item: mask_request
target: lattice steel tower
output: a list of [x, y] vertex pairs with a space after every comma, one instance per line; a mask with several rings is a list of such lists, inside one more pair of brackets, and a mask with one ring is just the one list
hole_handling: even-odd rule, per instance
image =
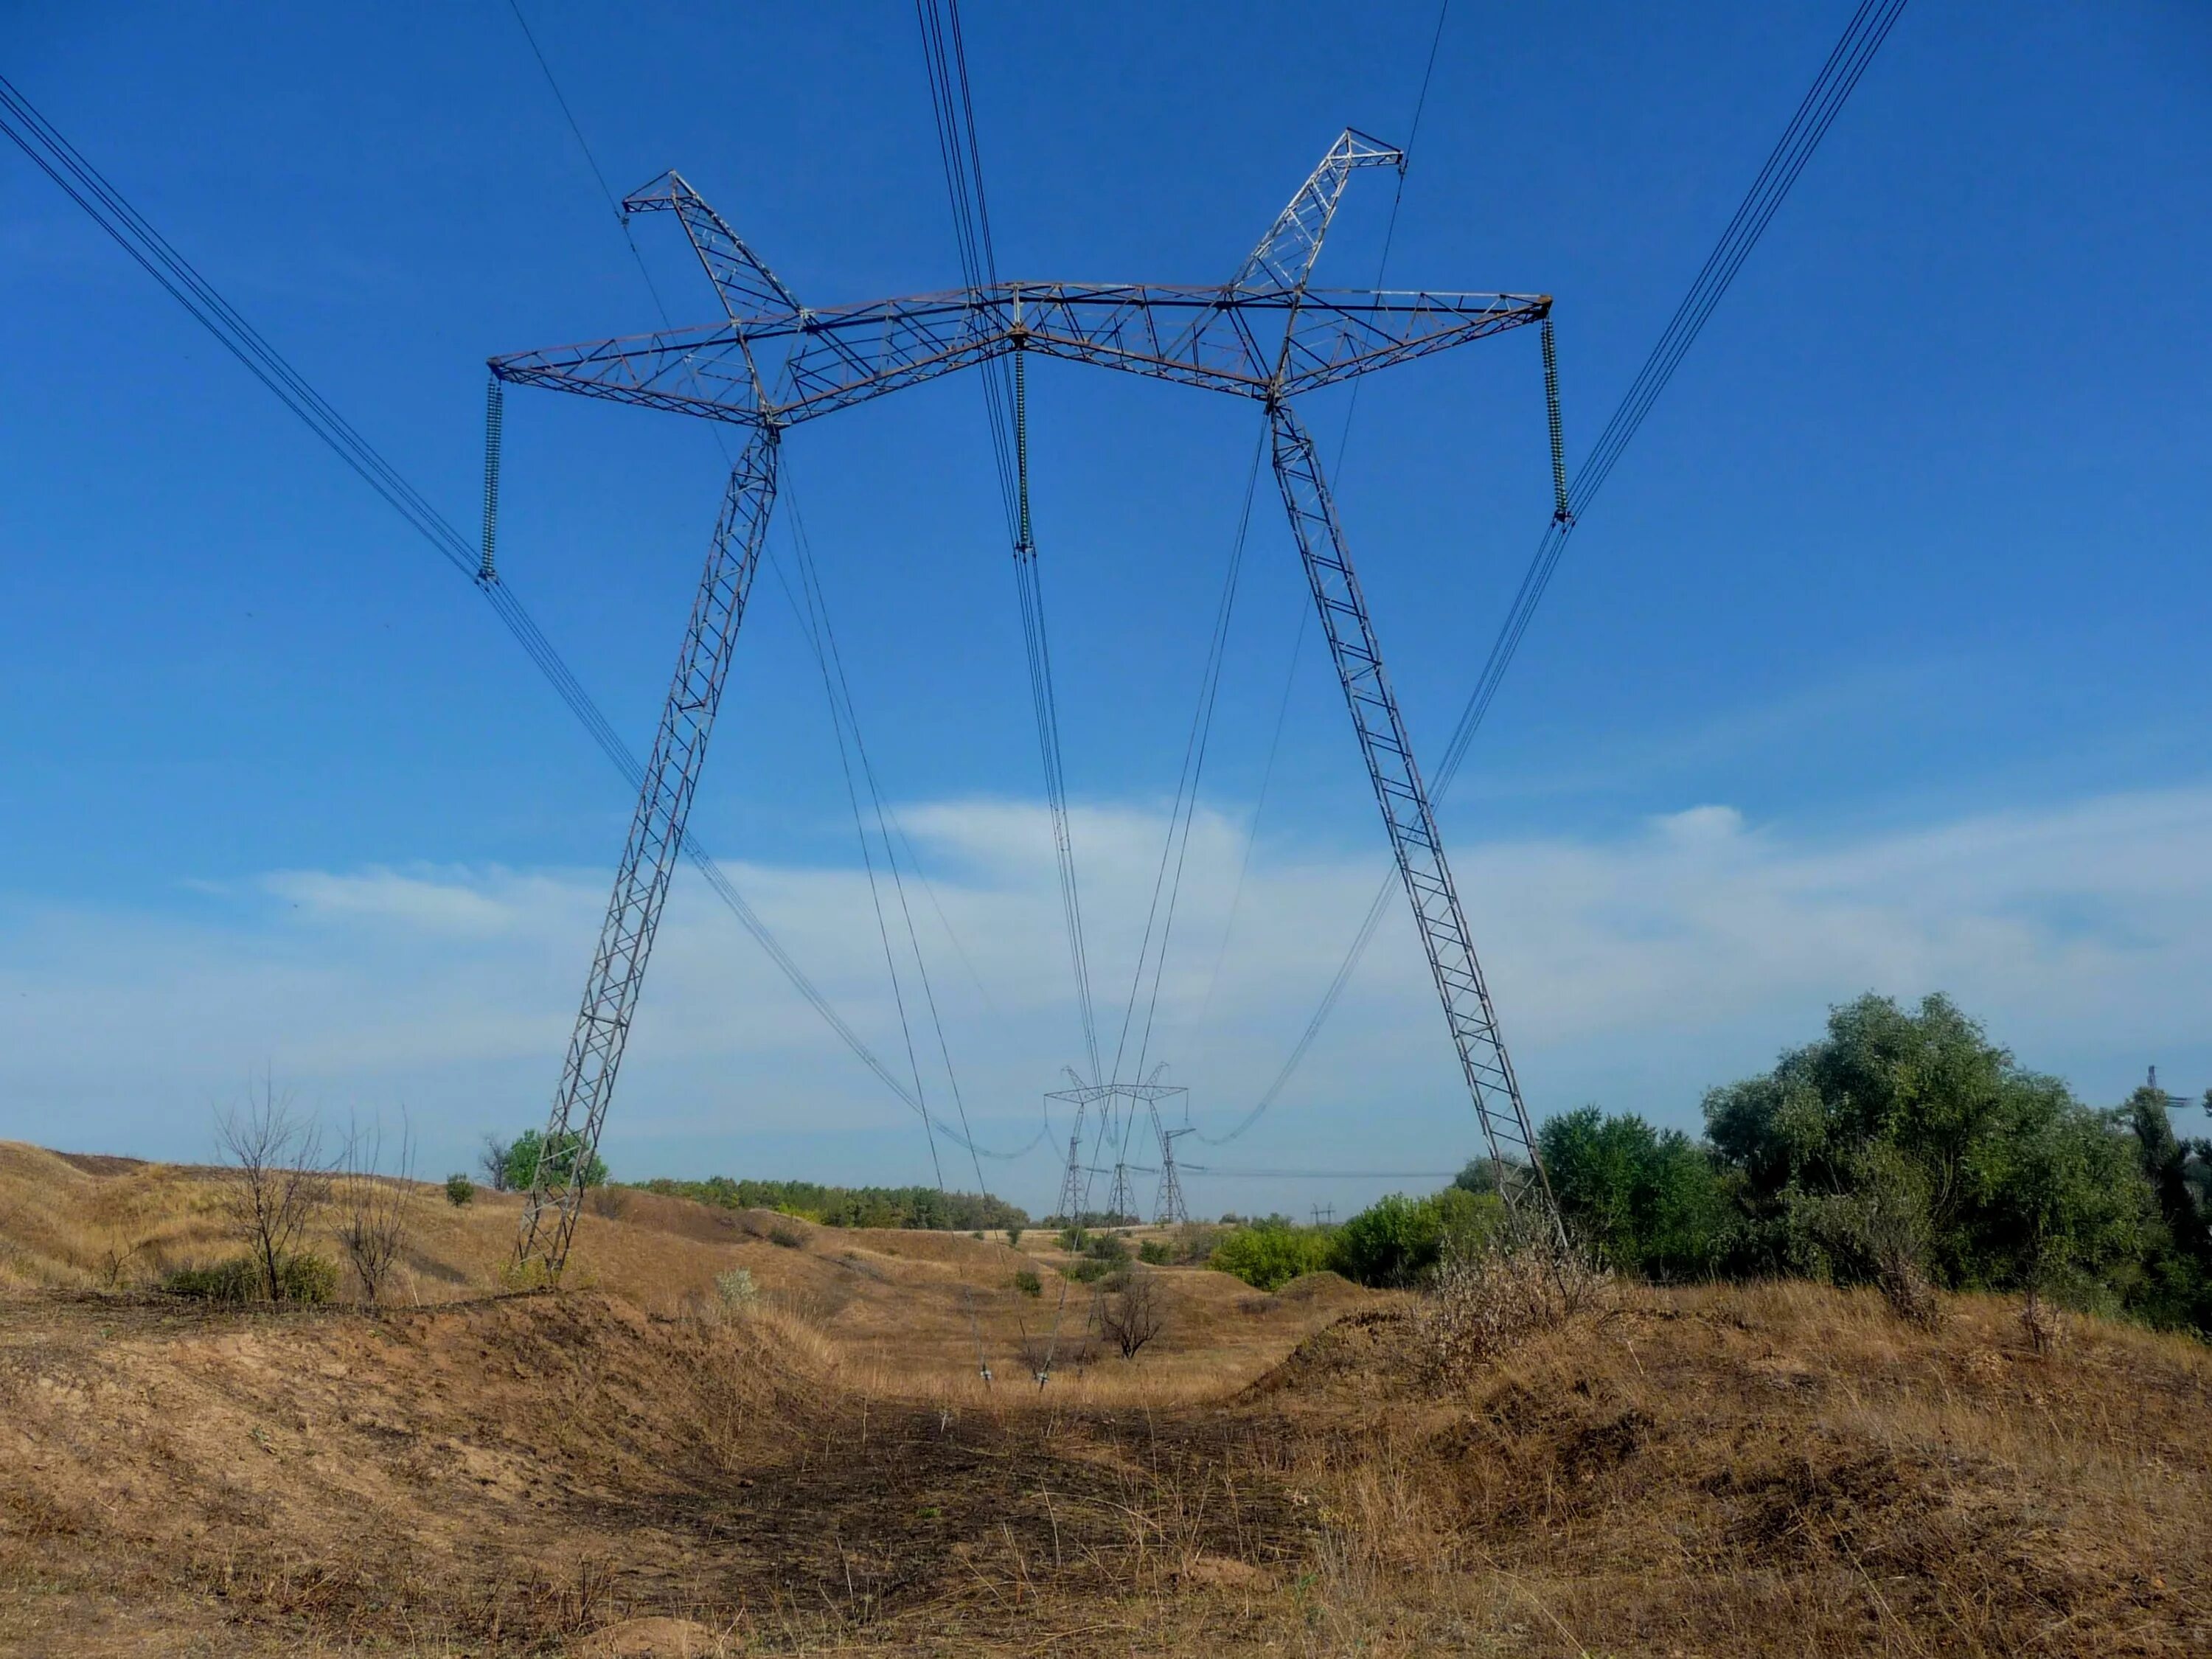
[[526, 1203], [517, 1257], [559, 1275], [580, 1209], [582, 1171], [599, 1140], [769, 521], [783, 434], [799, 422], [1012, 353], [1034, 353], [1255, 400], [1271, 425], [1274, 471], [1468, 1090], [1494, 1159], [1528, 1172], [1507, 1201], [1552, 1237], [1562, 1237], [1530, 1126], [1421, 777], [1311, 437], [1292, 411], [1295, 398], [1378, 369], [1532, 324], [1550, 327], [1548, 295], [1324, 289], [1310, 285], [1316, 258], [1352, 172], [1404, 164], [1401, 152], [1347, 129], [1229, 282], [1213, 286], [1017, 282], [822, 310], [807, 309], [679, 175], [671, 173], [624, 203], [625, 212], [674, 212], [723, 305], [715, 323], [492, 359], [494, 377], [738, 425], [750, 435], [732, 473], [622, 859], [546, 1132], [550, 1150]]

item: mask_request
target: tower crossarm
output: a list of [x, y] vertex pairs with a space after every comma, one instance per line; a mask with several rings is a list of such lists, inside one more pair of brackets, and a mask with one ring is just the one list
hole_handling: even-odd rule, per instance
[[[1017, 349], [1264, 401], [1306, 392], [1542, 319], [1551, 307], [1548, 296], [1415, 290], [1307, 290], [1302, 294], [1142, 284], [1008, 283], [823, 311], [768, 313], [735, 320], [501, 356], [490, 362], [499, 379], [732, 422], [793, 424], [971, 366]], [[784, 356], [772, 392], [763, 394], [755, 360], [773, 350]]]

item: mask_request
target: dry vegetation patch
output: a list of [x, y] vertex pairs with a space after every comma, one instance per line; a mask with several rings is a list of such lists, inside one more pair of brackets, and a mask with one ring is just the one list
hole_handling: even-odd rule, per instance
[[[1877, 1294], [1796, 1285], [1606, 1292], [1560, 1302], [1503, 1279], [1438, 1297], [1371, 1293], [1322, 1274], [1263, 1298], [1218, 1273], [1155, 1267], [1161, 1331], [1128, 1362], [1085, 1336], [1091, 1285], [1069, 1285], [1062, 1365], [1039, 1391], [1012, 1358], [1055, 1314], [1053, 1249], [809, 1227], [789, 1245], [767, 1237], [783, 1220], [643, 1194], [583, 1231], [582, 1287], [557, 1297], [489, 1296], [515, 1219], [511, 1200], [419, 1210], [402, 1273], [422, 1305], [219, 1310], [99, 1286], [97, 1230], [125, 1215], [179, 1256], [214, 1240], [205, 1172], [81, 1164], [0, 1146], [0, 1202], [30, 1183], [51, 1196], [0, 1219], [6, 1259], [48, 1288], [0, 1296], [0, 1651], [52, 1652], [1432, 1654], [2094, 1653], [2212, 1652], [2212, 1352], [2185, 1341], [2081, 1318], [2039, 1349], [2009, 1301], [1945, 1297], [1940, 1320], [1903, 1319]], [[1045, 1268], [1046, 1298], [1012, 1287], [1022, 1262]], [[715, 1277], [743, 1272], [752, 1295], [718, 1294]]]

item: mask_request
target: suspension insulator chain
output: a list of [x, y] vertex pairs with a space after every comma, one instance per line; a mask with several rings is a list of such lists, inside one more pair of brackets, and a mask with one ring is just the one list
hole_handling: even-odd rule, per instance
[[483, 503], [480, 563], [476, 580], [487, 586], [495, 580], [495, 552], [503, 413], [503, 384], [495, 374], [489, 380], [487, 390]]
[[1547, 313], [1541, 322], [1540, 335], [1553, 472], [1555, 492], [1555, 522], [1571, 526], [1574, 519], [1570, 507], [1565, 457], [1563, 424], [1553, 320]]
[[1018, 342], [1014, 354], [1014, 383], [1015, 434], [1018, 495], [1017, 555], [1024, 557], [1034, 556], [1030, 503], [1029, 459], [1026, 431], [1026, 393], [1025, 351]]

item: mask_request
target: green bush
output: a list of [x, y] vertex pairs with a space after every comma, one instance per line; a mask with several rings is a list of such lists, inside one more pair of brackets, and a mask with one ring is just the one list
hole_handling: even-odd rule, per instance
[[1091, 1258], [1114, 1266], [1126, 1262], [1131, 1255], [1127, 1243], [1116, 1234], [1103, 1233], [1091, 1234], [1085, 1249], [1085, 1254]]
[[805, 1242], [804, 1236], [795, 1229], [778, 1224], [770, 1226], [766, 1236], [770, 1244], [787, 1249], [797, 1249], [802, 1247]]
[[1721, 1168], [1711, 1152], [1677, 1130], [1656, 1130], [1637, 1115], [1607, 1116], [1592, 1105], [1550, 1119], [1537, 1138], [1547, 1175], [1570, 1232], [1614, 1268], [1660, 1282], [1703, 1279], [1714, 1273], [1727, 1246], [1733, 1219]]
[[[508, 1146], [505, 1169], [508, 1188], [526, 1193], [532, 1189], [544, 1150], [543, 1132], [526, 1130]], [[564, 1132], [554, 1152], [553, 1173], [564, 1180], [573, 1173], [576, 1157], [583, 1145], [581, 1134], [574, 1131]], [[604, 1186], [610, 1176], [605, 1162], [593, 1152], [583, 1167], [581, 1184], [587, 1188]]]
[[641, 1184], [648, 1191], [732, 1209], [768, 1209], [827, 1226], [969, 1231], [1025, 1226], [1030, 1218], [1025, 1212], [1002, 1200], [977, 1194], [941, 1191], [936, 1188], [850, 1188], [806, 1182], [744, 1179], [719, 1176], [696, 1182], [659, 1177]]
[[1171, 1264], [1175, 1258], [1174, 1252], [1167, 1243], [1162, 1241], [1148, 1239], [1140, 1242], [1138, 1252], [1138, 1260], [1146, 1265], [1162, 1266]]
[[1214, 1248], [1207, 1265], [1232, 1275], [1259, 1290], [1272, 1292], [1295, 1278], [1330, 1267], [1334, 1244], [1329, 1232], [1317, 1228], [1302, 1228], [1272, 1221], [1235, 1230]]
[[[251, 1257], [238, 1256], [206, 1267], [180, 1268], [169, 1273], [161, 1280], [161, 1288], [171, 1294], [222, 1304], [236, 1304], [267, 1300], [268, 1285], [261, 1262]], [[312, 1253], [300, 1252], [280, 1258], [278, 1265], [279, 1300], [318, 1304], [328, 1302], [336, 1291], [339, 1275], [336, 1263]]]
[[1085, 1255], [1069, 1264], [1062, 1265], [1059, 1270], [1067, 1278], [1078, 1283], [1092, 1283], [1104, 1278], [1115, 1269], [1112, 1263], [1095, 1256]]
[[1018, 1249], [1024, 1231], [1023, 1226], [1016, 1224], [1007, 1226], [1004, 1231], [1008, 1248]]
[[474, 1182], [465, 1174], [456, 1173], [450, 1176], [445, 1184], [445, 1192], [449, 1203], [456, 1207], [465, 1206], [472, 1201], [476, 1190]]
[[725, 1307], [733, 1309], [747, 1306], [756, 1302], [758, 1291], [751, 1273], [744, 1267], [735, 1267], [716, 1274], [714, 1280], [719, 1299]]
[[1392, 1194], [1347, 1220], [1336, 1234], [1333, 1265], [1348, 1278], [1371, 1286], [1401, 1286], [1413, 1284], [1440, 1260], [1444, 1237], [1443, 1220], [1436, 1203]]
[[1042, 1289], [1041, 1277], [1034, 1269], [1025, 1267], [1017, 1271], [1012, 1277], [1012, 1286], [1022, 1295], [1031, 1297], [1041, 1297]]

